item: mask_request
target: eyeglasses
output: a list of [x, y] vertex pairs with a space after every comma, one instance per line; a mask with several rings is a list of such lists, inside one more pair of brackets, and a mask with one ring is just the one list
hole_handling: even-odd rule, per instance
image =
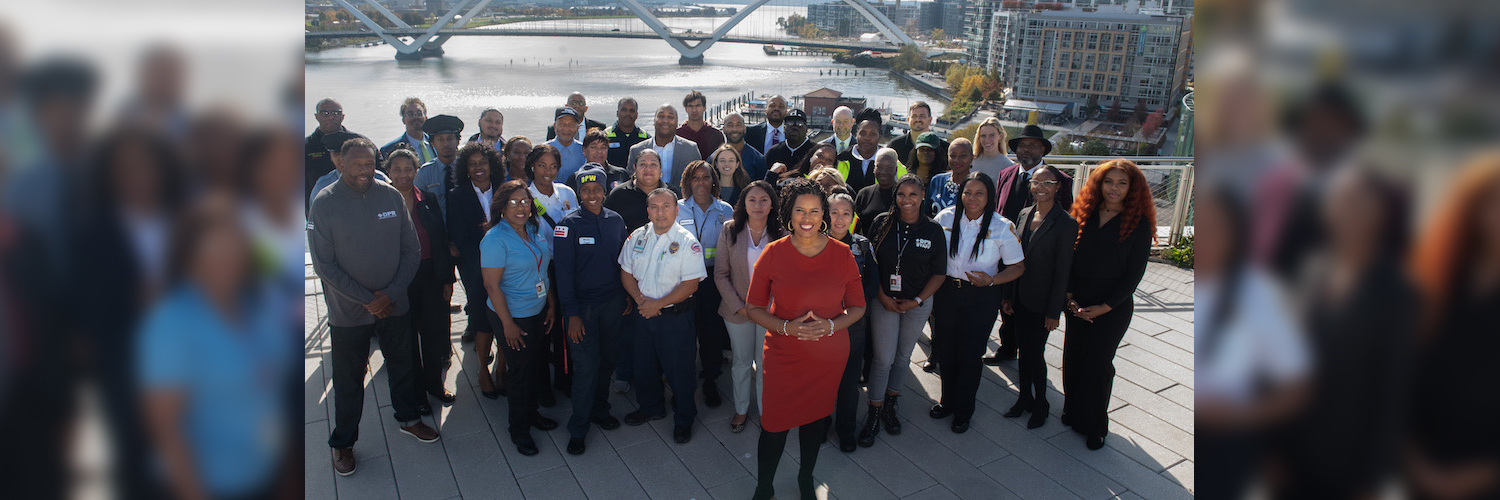
[[1041, 181], [1033, 179], [1029, 181], [1030, 185], [1034, 187], [1040, 186], [1044, 186], [1049, 188], [1056, 187], [1059, 183], [1059, 181], [1053, 180], [1049, 180]]
[[413, 111], [403, 112], [402, 115], [404, 117], [425, 117], [425, 111]]
[[317, 110], [315, 114], [322, 116], [331, 116], [343, 114], [341, 109], [334, 109], [332, 110]]
[[523, 199], [508, 199], [507, 201], [510, 206], [519, 206], [532, 204], [535, 200], [531, 198], [525, 198]]

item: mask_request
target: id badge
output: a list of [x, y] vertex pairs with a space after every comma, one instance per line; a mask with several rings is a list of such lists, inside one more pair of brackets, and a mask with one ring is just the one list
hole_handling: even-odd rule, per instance
[[890, 277], [890, 291], [894, 292], [898, 292], [902, 291], [902, 277], [898, 274], [892, 274]]
[[545, 282], [540, 281], [535, 285], [536, 293], [538, 298], [545, 298], [547, 294]]

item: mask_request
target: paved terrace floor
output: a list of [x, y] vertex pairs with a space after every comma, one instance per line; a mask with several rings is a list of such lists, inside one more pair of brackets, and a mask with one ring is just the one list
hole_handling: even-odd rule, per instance
[[[1135, 296], [1135, 317], [1116, 357], [1117, 376], [1110, 409], [1111, 433], [1103, 450], [1087, 451], [1083, 438], [1056, 420], [1061, 407], [1062, 329], [1052, 334], [1046, 354], [1053, 417], [1042, 428], [1026, 430], [1025, 418], [1007, 419], [1000, 415], [1016, 400], [1016, 361], [985, 369], [970, 432], [953, 435], [946, 420], [932, 420], [925, 414], [941, 388], [938, 376], [922, 372], [917, 364], [926, 358], [930, 337], [924, 333], [916, 350], [900, 408], [905, 430], [899, 436], [881, 433], [875, 446], [847, 454], [838, 450], [834, 435], [822, 447], [815, 473], [820, 498], [985, 499], [1167, 499], [1192, 497], [1194, 470], [1193, 419], [1193, 273], [1153, 261]], [[447, 385], [458, 398], [450, 408], [437, 407], [426, 421], [442, 433], [440, 442], [424, 444], [396, 430], [381, 353], [372, 345], [355, 473], [347, 478], [335, 475], [326, 441], [332, 429], [331, 357], [324, 302], [310, 280], [306, 300], [305, 415], [306, 497], [311, 499], [408, 500], [463, 498], [748, 499], [755, 486], [758, 420], [752, 407], [751, 423], [740, 435], [728, 432], [732, 408], [728, 373], [718, 381], [726, 403], [713, 410], [702, 405], [702, 391], [694, 392], [700, 408], [691, 443], [674, 443], [670, 418], [604, 432], [595, 426], [588, 435], [586, 455], [574, 456], [564, 453], [568, 435], [565, 424], [549, 432], [533, 431], [541, 454], [521, 457], [507, 438], [506, 401], [479, 397], [473, 353], [453, 334], [453, 367], [447, 372]], [[797, 438], [791, 435], [774, 483], [782, 498], [796, 497]], [[633, 392], [611, 396], [617, 418], [637, 408]], [[556, 407], [540, 409], [543, 414], [564, 424], [571, 410], [567, 399], [560, 396]], [[465, 316], [454, 314], [452, 331], [463, 331]]]

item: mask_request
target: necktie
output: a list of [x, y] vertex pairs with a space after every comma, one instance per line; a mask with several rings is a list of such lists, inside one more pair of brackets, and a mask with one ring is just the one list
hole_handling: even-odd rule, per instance
[[1029, 179], [1030, 173], [1023, 171], [1020, 176], [1020, 180], [1018, 184], [1017, 189], [1023, 198], [1029, 202], [1031, 201], [1031, 196], [1029, 188]]
[[424, 142], [419, 142], [416, 146], [419, 153], [424, 164], [432, 160], [428, 145]]
[[773, 133], [771, 141], [771, 146], [773, 147], [776, 145], [781, 143], [782, 141], [779, 129], [773, 128]]

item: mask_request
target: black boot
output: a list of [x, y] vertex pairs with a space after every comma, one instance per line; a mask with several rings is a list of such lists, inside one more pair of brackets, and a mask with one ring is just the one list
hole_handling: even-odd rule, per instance
[[885, 429], [890, 435], [899, 435], [901, 432], [901, 423], [898, 417], [898, 408], [897, 403], [898, 395], [887, 395], [885, 399], [882, 413]]
[[880, 421], [882, 410], [880, 406], [869, 405], [866, 419], [858, 436], [857, 442], [860, 447], [872, 447], [880, 430]]

